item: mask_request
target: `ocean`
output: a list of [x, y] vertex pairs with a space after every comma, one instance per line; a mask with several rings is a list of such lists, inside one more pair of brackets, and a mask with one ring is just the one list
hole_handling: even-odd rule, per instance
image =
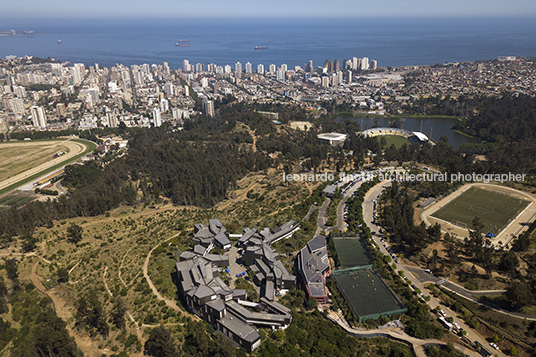
[[[45, 34], [32, 37], [0, 37], [0, 57], [29, 55], [46, 58], [51, 57], [62, 61], [79, 62], [89, 65], [113, 66], [118, 63], [125, 65], [168, 62], [171, 68], [180, 68], [184, 59], [188, 59], [191, 64], [202, 63], [214, 63], [221, 65], [252, 62], [254, 70], [259, 62], [265, 65], [286, 63], [291, 68], [297, 65], [302, 66], [312, 59], [314, 66], [323, 65], [325, 60], [340, 60], [361, 57], [377, 60], [379, 66], [404, 66], [495, 59], [501, 55], [536, 56], [536, 18], [495, 18], [383, 19], [195, 19], [159, 20], [153, 19], [107, 20], [34, 20], [4, 19], [0, 21], [0, 30], [31, 30]], [[178, 40], [189, 40], [192, 47], [175, 47]], [[254, 46], [269, 46], [264, 50], [255, 50]]]

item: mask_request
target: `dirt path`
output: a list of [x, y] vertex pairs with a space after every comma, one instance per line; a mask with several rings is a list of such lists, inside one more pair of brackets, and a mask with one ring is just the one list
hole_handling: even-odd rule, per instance
[[[52, 299], [57, 316], [66, 322], [74, 318], [70, 310], [56, 294], [46, 289], [41, 282], [41, 279], [36, 272], [39, 261], [37, 261], [32, 267], [30, 278], [36, 289]], [[98, 348], [99, 341], [92, 340], [87, 337], [82, 337], [75, 333], [70, 327], [67, 322], [66, 328], [71, 336], [75, 338], [75, 341], [79, 349], [83, 352], [84, 356], [96, 357], [105, 354], [111, 354], [109, 352]]]
[[312, 195], [313, 191], [313, 190], [307, 181], [305, 181], [305, 184], [309, 192], [309, 195]]
[[253, 139], [252, 149], [254, 153], [257, 152], [257, 146], [256, 148], [257, 139], [256, 134], [255, 136], [254, 132], [249, 129], [248, 130]]
[[[261, 180], [257, 179], [255, 179], [254, 183], [250, 183], [248, 187], [241, 189], [243, 190], [242, 194], [238, 197], [230, 199], [228, 199], [217, 205], [217, 209], [222, 210], [223, 210], [227, 208], [232, 204], [236, 202], [244, 201], [247, 197], [247, 193], [252, 190], [259, 185], [259, 184]], [[269, 169], [268, 170], [267, 175], [270, 175], [271, 172], [276, 169], [271, 168]], [[250, 179], [248, 178], [243, 178], [246, 179]]]
[[[126, 313], [129, 319], [136, 327], [136, 333], [139, 340], [143, 342], [143, 334], [139, 327], [138, 323], [134, 318], [130, 311], [126, 310]], [[105, 288], [107, 292], [111, 298], [115, 298], [108, 286], [106, 276], [108, 268], [109, 267], [105, 267], [103, 274], [103, 280]]]
[[252, 147], [253, 152], [257, 152], [257, 146], [256, 148], [257, 138], [253, 130], [251, 130], [249, 126], [243, 123], [241, 123], [246, 129], [247, 131], [251, 136], [253, 140]]
[[42, 260], [48, 264], [52, 263], [48, 260], [37, 255], [36, 252], [22, 253], [18, 253], [7, 251], [3, 251], [5, 252], [0, 252], [0, 256], [2, 257], [11, 256], [28, 257], [35, 256]]
[[125, 259], [128, 254], [134, 247], [134, 246], [130, 248], [129, 248], [123, 257], [120, 265], [118, 269], [118, 275], [119, 279], [124, 286], [127, 287], [140, 275], [141, 271], [138, 272], [134, 277], [128, 284], [123, 280], [122, 275], [122, 269], [124, 262]]
[[[158, 291], [154, 285], [148, 273], [148, 267], [151, 255], [154, 250], [163, 243], [167, 242], [176, 237], [180, 235], [180, 233], [178, 233], [153, 247], [147, 256], [144, 262], [143, 269], [143, 274], [146, 280], [157, 299], [161, 301], [164, 301], [166, 305], [176, 311], [184, 312], [184, 310], [179, 307], [176, 302], [172, 300], [162, 296]], [[194, 319], [199, 319], [196, 315], [190, 315]]]

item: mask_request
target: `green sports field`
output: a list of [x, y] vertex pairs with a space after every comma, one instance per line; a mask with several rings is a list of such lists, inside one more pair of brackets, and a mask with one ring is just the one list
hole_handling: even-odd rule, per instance
[[506, 194], [472, 187], [433, 213], [432, 216], [449, 222], [460, 227], [471, 229], [474, 216], [478, 216], [484, 225], [484, 233], [492, 233], [496, 235], [504, 229], [530, 202], [525, 200], [509, 196]]
[[358, 318], [360, 322], [369, 319], [376, 319], [382, 315], [389, 315], [402, 313], [406, 311], [405, 305], [403, 305], [375, 271], [367, 269], [368, 270], [359, 270], [344, 274], [333, 275], [340, 290], [348, 303]]
[[384, 138], [386, 142], [385, 148], [389, 148], [390, 146], [394, 144], [396, 148], [400, 148], [401, 147], [405, 144], [410, 145], [410, 142], [405, 137], [394, 135], [380, 135], [382, 136], [377, 136], [378, 141], [381, 141], [381, 138]]
[[334, 243], [340, 264], [340, 268], [347, 268], [359, 266], [365, 266], [372, 265], [373, 261], [372, 257], [368, 248], [363, 240], [359, 238], [333, 238]]
[[10, 194], [0, 197], [0, 212], [8, 210], [13, 206], [17, 208], [21, 207], [32, 201], [38, 197], [34, 196], [22, 195], [14, 194]]

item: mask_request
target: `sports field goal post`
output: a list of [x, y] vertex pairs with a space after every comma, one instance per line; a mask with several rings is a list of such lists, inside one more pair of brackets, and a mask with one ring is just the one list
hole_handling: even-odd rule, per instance
[[462, 228], [467, 229], [467, 224], [464, 222], [460, 221], [456, 221], [456, 225]]

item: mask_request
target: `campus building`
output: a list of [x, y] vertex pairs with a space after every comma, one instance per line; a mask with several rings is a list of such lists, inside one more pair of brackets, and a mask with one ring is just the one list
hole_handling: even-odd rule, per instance
[[195, 224], [194, 240], [199, 243], [200, 247], [195, 246], [193, 251], [203, 251], [207, 250], [209, 251], [215, 246], [221, 249], [226, 250], [231, 249], [231, 243], [229, 239], [229, 234], [226, 229], [221, 222], [217, 219], [211, 219], [208, 226], [202, 223]]
[[[216, 245], [224, 250], [230, 248], [229, 234], [219, 219], [211, 219], [208, 226], [202, 223], [195, 224], [194, 239], [197, 243], [192, 250], [180, 253], [180, 261], [176, 263], [176, 272], [174, 280], [181, 298], [191, 311], [215, 326], [218, 332], [250, 352], [260, 345], [260, 335], [255, 327], [285, 328], [292, 322], [291, 310], [274, 301], [275, 289], [287, 289], [295, 285], [296, 278], [290, 274], [280, 260], [278, 253], [269, 246], [278, 240], [289, 237], [300, 227], [296, 222], [291, 221], [273, 230], [266, 229], [259, 232], [255, 229], [246, 228], [239, 242], [244, 249], [243, 260], [248, 262], [252, 271], [256, 272], [256, 280], [261, 286], [261, 298], [259, 303], [246, 301], [248, 291], [241, 289], [232, 289], [220, 278], [219, 273], [225, 270], [228, 274], [229, 256], [209, 253]], [[256, 311], [251, 311], [248, 307], [254, 307]]]
[[328, 299], [326, 286], [326, 277], [330, 275], [330, 269], [326, 241], [324, 236], [317, 236], [308, 242], [306, 246], [300, 251], [297, 261], [298, 270], [300, 275], [300, 279], [309, 297], [313, 297], [321, 304], [326, 304]]
[[280, 255], [270, 246], [275, 242], [289, 237], [300, 228], [296, 221], [290, 221], [270, 231], [269, 227], [259, 231], [255, 228], [245, 228], [242, 236], [237, 243], [243, 250], [243, 258], [244, 264], [250, 268], [254, 275], [253, 280], [255, 284], [261, 287], [261, 296], [270, 301], [274, 300], [276, 290], [286, 290], [296, 285], [296, 277], [290, 274], [280, 259]]

